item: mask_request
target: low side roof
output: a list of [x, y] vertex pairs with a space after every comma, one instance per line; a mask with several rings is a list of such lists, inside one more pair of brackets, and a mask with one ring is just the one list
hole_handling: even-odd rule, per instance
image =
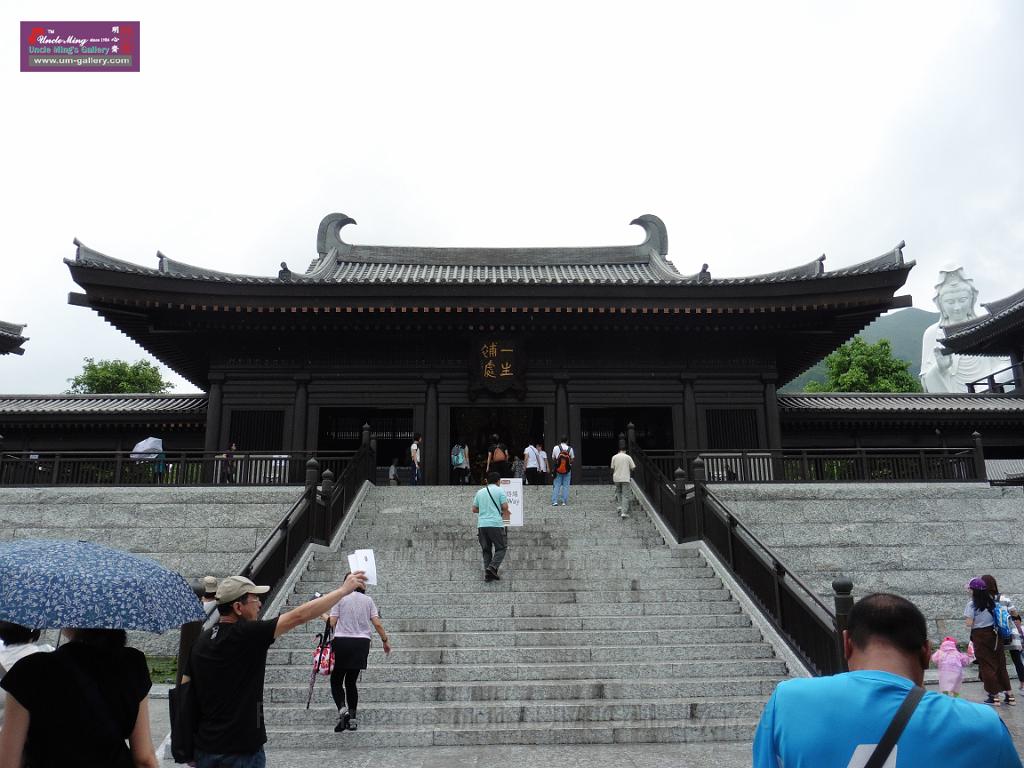
[[164, 395], [132, 394], [75, 395], [71, 394], [43, 395], [0, 395], [0, 416], [52, 414], [69, 415], [93, 414], [97, 415], [112, 414], [120, 415], [137, 414], [154, 415], [163, 414], [176, 416], [205, 414], [207, 406], [207, 396], [201, 393], [191, 394], [168, 394]]
[[7, 354], [16, 354], [21, 355], [25, 353], [21, 346], [29, 339], [23, 335], [23, 331], [26, 325], [0, 321], [0, 355]]

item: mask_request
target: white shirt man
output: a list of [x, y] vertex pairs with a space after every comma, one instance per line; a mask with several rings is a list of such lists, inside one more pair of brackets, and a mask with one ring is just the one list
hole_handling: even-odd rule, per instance
[[612, 457], [610, 465], [613, 473], [612, 479], [616, 489], [616, 501], [620, 518], [624, 519], [629, 517], [627, 511], [631, 498], [630, 481], [631, 473], [635, 468], [635, 464], [631, 456], [623, 448]]

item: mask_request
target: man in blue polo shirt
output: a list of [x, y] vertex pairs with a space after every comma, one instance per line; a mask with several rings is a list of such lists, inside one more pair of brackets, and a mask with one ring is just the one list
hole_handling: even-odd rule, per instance
[[506, 495], [499, 485], [501, 477], [498, 472], [490, 472], [487, 477], [488, 484], [475, 494], [472, 510], [477, 515], [478, 539], [482, 549], [485, 581], [500, 580], [498, 569], [507, 551], [507, 537], [504, 523], [510, 519], [510, 512]]
[[[754, 739], [753, 768], [864, 768], [910, 690], [921, 685], [931, 657], [924, 617], [914, 604], [899, 596], [881, 593], [867, 596], [854, 605], [844, 637], [844, 649], [850, 672], [827, 677], [793, 679], [780, 683], [765, 707]], [[916, 768], [920, 766], [1008, 768], [1022, 768], [1006, 726], [994, 710], [979, 704], [930, 692], [923, 696], [883, 767], [888, 768]]]

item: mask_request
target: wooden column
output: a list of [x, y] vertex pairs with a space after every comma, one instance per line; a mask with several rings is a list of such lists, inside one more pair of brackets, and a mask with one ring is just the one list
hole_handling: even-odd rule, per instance
[[1012, 374], [1015, 387], [1018, 394], [1024, 393], [1024, 348], [1022, 350], [1011, 352], [1010, 357], [1012, 368]]
[[306, 444], [308, 411], [308, 390], [309, 374], [295, 376], [295, 391], [293, 413], [293, 424], [291, 450], [298, 452], [307, 452], [311, 448]]
[[223, 375], [217, 377], [211, 376], [209, 385], [206, 428], [204, 444], [204, 451], [213, 453], [227, 447], [219, 445], [221, 439], [222, 405], [222, 391]]
[[[555, 376], [556, 391], [555, 402], [555, 416], [556, 434], [550, 438], [552, 446], [564, 437], [568, 438], [570, 429], [569, 409], [567, 389], [568, 375]], [[550, 455], [551, 450], [549, 446], [548, 451]]]
[[685, 374], [680, 377], [683, 388], [683, 421], [685, 446], [687, 450], [697, 450], [703, 447], [699, 444], [696, 400], [694, 389], [695, 374]]
[[769, 449], [774, 450], [781, 449], [782, 445], [780, 419], [778, 407], [775, 377], [766, 377], [764, 381], [765, 416], [765, 426]]
[[439, 462], [442, 454], [447, 454], [439, 440], [438, 429], [438, 401], [437, 388], [438, 376], [427, 376], [426, 381], [426, 395], [424, 417], [424, 431], [423, 444], [426, 454], [423, 466], [426, 484], [437, 484]]

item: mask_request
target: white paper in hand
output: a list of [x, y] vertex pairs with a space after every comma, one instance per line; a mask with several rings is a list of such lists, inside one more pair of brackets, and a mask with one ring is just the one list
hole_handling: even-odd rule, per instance
[[377, 585], [377, 576], [373, 549], [359, 549], [348, 556], [349, 568], [351, 572], [364, 571], [366, 576], [366, 583], [370, 585]]

